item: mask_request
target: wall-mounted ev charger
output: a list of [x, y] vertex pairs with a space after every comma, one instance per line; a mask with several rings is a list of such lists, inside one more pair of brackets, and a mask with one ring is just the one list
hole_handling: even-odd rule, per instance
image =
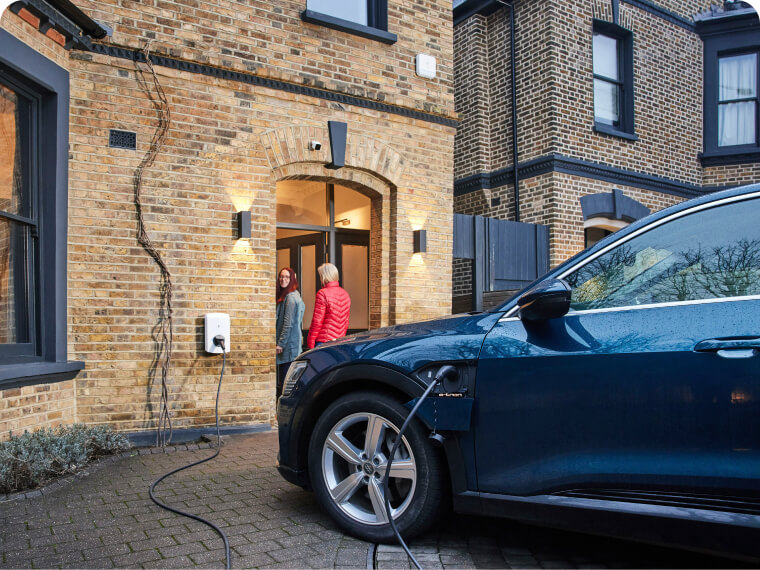
[[224, 352], [230, 353], [230, 318], [228, 314], [222, 313], [207, 313], [204, 318], [205, 329], [204, 338], [205, 352], [212, 354], [222, 354], [222, 347], [214, 342], [214, 338], [218, 336], [224, 337]]
[[230, 318], [228, 314], [220, 313], [210, 313], [205, 315], [204, 321], [205, 327], [205, 352], [213, 354], [222, 354], [222, 367], [217, 390], [215, 408], [215, 422], [217, 438], [217, 445], [215, 453], [209, 456], [180, 467], [166, 473], [153, 482], [149, 489], [149, 494], [152, 501], [160, 507], [172, 512], [200, 522], [210, 527], [224, 540], [226, 570], [231, 569], [231, 557], [229, 541], [225, 532], [214, 523], [198, 515], [181, 510], [164, 503], [155, 496], [155, 488], [165, 479], [178, 472], [212, 460], [219, 455], [221, 448], [221, 438], [219, 424], [219, 400], [226, 361], [226, 353], [230, 352]]

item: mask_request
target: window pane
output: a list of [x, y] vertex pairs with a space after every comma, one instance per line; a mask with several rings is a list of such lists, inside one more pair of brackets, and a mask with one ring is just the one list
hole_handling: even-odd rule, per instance
[[286, 223], [327, 226], [329, 222], [329, 217], [327, 205], [327, 199], [326, 184], [322, 182], [314, 182], [298, 180], [285, 180], [277, 183], [276, 197], [277, 201], [276, 211], [277, 215], [277, 223]]
[[367, 0], [307, 0], [307, 9], [327, 15], [364, 25], [368, 25]]
[[760, 218], [760, 200], [755, 199], [710, 209], [681, 218], [653, 229], [604, 254], [567, 277], [572, 289], [571, 309], [579, 310], [751, 295], [760, 295]]
[[21, 343], [30, 343], [30, 320], [28, 298], [29, 285], [27, 272], [30, 232], [28, 227], [4, 218], [0, 218], [0, 344]]
[[729, 103], [719, 105], [719, 129], [718, 146], [727, 146], [747, 144], [754, 144], [756, 139], [755, 132], [755, 121], [756, 105], [754, 101], [749, 102]]
[[358, 192], [346, 187], [335, 185], [334, 188], [335, 212], [335, 226], [342, 228], [346, 228], [370, 230], [370, 211], [371, 199]]
[[593, 74], [600, 75], [615, 80], [619, 80], [618, 57], [618, 40], [611, 37], [595, 33], [593, 36]]
[[719, 101], [727, 101], [752, 97], [756, 96], [757, 54], [747, 54], [736, 56], [726, 57], [719, 59]]
[[599, 122], [611, 125], [615, 125], [619, 124], [619, 107], [620, 89], [617, 84], [607, 82], [599, 79], [594, 79], [594, 98], [595, 120]]
[[25, 100], [19, 98], [14, 92], [0, 83], [0, 210], [23, 216], [29, 216], [29, 197], [23, 194], [25, 171], [24, 164], [28, 157], [24, 157], [22, 150], [28, 133], [23, 133], [24, 128], [28, 131], [28, 105]]

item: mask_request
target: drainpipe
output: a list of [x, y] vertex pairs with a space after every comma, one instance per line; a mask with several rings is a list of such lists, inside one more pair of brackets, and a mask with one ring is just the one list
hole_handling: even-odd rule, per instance
[[516, 67], [515, 36], [514, 5], [514, 0], [510, 4], [502, 0], [495, 0], [505, 8], [509, 8], [510, 22], [510, 45], [511, 53], [510, 57], [511, 65], [511, 88], [512, 110], [512, 129], [514, 164], [514, 192], [515, 214], [515, 221], [520, 221], [519, 182], [519, 171], [518, 167], [519, 161], [518, 147], [516, 93]]

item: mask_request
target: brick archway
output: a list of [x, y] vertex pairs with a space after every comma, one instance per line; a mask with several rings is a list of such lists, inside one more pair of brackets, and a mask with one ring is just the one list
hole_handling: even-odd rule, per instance
[[[406, 163], [404, 157], [385, 143], [371, 137], [349, 130], [347, 141], [345, 167], [334, 171], [323, 168], [332, 161], [327, 127], [291, 126], [268, 131], [260, 137], [273, 173], [295, 164], [315, 165], [323, 176], [329, 177], [331, 172], [342, 180], [355, 180], [360, 184], [370, 187], [371, 179], [357, 180], [362, 172], [395, 188], [399, 186]], [[317, 151], [308, 150], [310, 140], [319, 140], [322, 144], [321, 150]]]
[[[331, 159], [328, 129], [301, 126], [277, 129], [263, 134], [261, 140], [269, 160], [274, 183], [284, 180], [314, 180], [348, 187], [369, 197], [371, 202], [370, 256], [369, 273], [370, 329], [390, 325], [390, 266], [392, 235], [391, 213], [397, 187], [402, 177], [405, 161], [401, 155], [383, 143], [369, 137], [349, 133], [346, 154], [346, 166], [336, 170], [325, 168]], [[308, 148], [310, 140], [318, 140], [323, 143], [321, 151], [312, 151]]]

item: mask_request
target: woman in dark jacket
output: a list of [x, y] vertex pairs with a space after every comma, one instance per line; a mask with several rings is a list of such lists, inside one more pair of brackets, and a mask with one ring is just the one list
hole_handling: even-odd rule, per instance
[[312, 349], [318, 344], [344, 337], [348, 329], [350, 313], [351, 301], [349, 294], [339, 285], [339, 274], [337, 268], [332, 263], [324, 263], [317, 269], [323, 287], [317, 292], [314, 311], [307, 340], [308, 349]]
[[305, 306], [297, 289], [298, 284], [296, 275], [292, 268], [284, 268], [278, 273], [276, 320], [276, 360], [278, 367], [277, 390], [277, 398], [280, 395], [284, 379], [290, 364], [302, 351], [302, 323]]

